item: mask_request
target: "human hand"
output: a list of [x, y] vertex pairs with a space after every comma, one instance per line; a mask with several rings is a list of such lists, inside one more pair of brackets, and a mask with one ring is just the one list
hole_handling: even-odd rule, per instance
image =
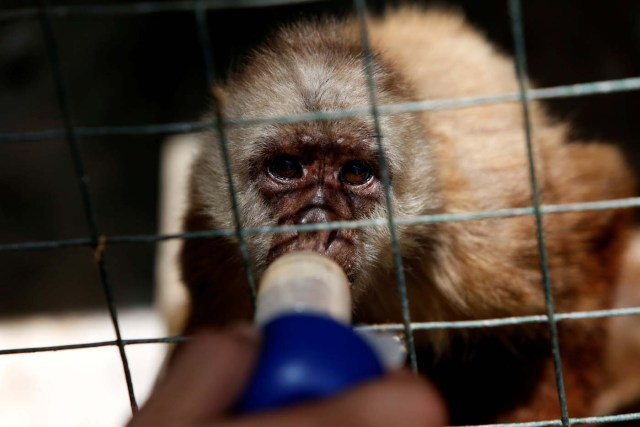
[[257, 353], [258, 338], [247, 329], [236, 329], [225, 332], [204, 331], [197, 334], [186, 344], [166, 375], [143, 408], [130, 420], [129, 427], [295, 427], [345, 426], [354, 427], [387, 427], [391, 426], [414, 427], [442, 427], [445, 421], [444, 405], [433, 388], [422, 379], [403, 371], [395, 372], [379, 380], [371, 381], [331, 398], [288, 407], [278, 410], [247, 415], [229, 413], [230, 408], [240, 396], [251, 374]]

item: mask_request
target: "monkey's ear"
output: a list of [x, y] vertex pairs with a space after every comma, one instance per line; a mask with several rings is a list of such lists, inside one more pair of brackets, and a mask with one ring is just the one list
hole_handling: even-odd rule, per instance
[[223, 111], [229, 96], [227, 91], [220, 85], [216, 85], [210, 88], [211, 94], [213, 99], [212, 106], [215, 110], [216, 108], [219, 112]]

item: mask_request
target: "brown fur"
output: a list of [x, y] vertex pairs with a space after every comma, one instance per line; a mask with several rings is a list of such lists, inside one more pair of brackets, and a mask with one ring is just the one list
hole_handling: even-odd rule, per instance
[[[392, 178], [392, 200], [395, 216], [467, 212], [531, 206], [531, 196], [521, 107], [517, 102], [468, 108], [381, 116], [381, 131]], [[534, 217], [521, 217], [398, 227], [413, 321], [477, 319], [545, 313]], [[452, 410], [452, 423], [532, 421], [559, 417], [559, 412], [547, 332], [543, 325], [475, 331], [453, 330], [415, 334], [423, 369], [440, 386]], [[250, 58], [242, 71], [216, 90], [223, 94], [222, 115], [231, 120], [366, 107], [369, 100], [356, 21], [307, 23], [283, 29]], [[498, 52], [459, 16], [448, 12], [404, 9], [368, 22], [375, 66], [376, 93], [379, 104], [504, 93], [518, 91], [512, 61]], [[627, 222], [625, 211], [599, 211], [545, 215], [544, 232], [556, 311], [561, 312], [609, 308]], [[535, 101], [531, 108], [534, 153], [543, 204], [582, 202], [631, 196], [633, 181], [618, 151], [600, 142], [568, 141], [566, 124], [553, 122]], [[205, 324], [221, 325], [252, 318], [251, 307], [237, 247], [232, 239], [187, 240], [182, 253], [183, 278], [190, 288], [193, 310], [186, 331]], [[274, 203], [254, 178], [253, 166], [272, 149], [273, 140], [294, 146], [302, 135], [321, 135], [329, 142], [373, 129], [371, 117], [338, 121], [308, 122], [287, 125], [267, 124], [226, 129], [243, 226], [276, 224]], [[383, 227], [352, 232], [357, 245], [352, 255], [355, 319], [363, 324], [401, 321], [389, 246], [389, 232]], [[606, 338], [602, 321], [570, 321], [559, 324], [570, 416], [591, 416], [595, 399], [606, 380], [600, 370]], [[209, 134], [193, 169], [185, 230], [233, 227], [228, 191], [215, 133]], [[266, 266], [274, 235], [248, 236], [254, 271], [259, 276]], [[380, 200], [374, 207], [339, 219], [383, 218], [386, 212]], [[374, 150], [375, 137], [359, 137], [363, 150]]]

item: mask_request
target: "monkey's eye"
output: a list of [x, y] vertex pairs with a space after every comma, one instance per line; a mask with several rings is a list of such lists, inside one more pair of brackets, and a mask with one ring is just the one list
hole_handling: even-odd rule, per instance
[[303, 170], [302, 165], [298, 159], [292, 156], [285, 156], [276, 157], [270, 160], [267, 165], [267, 169], [270, 175], [278, 179], [283, 179], [288, 180], [301, 178], [303, 174]]
[[342, 182], [350, 185], [357, 186], [362, 185], [370, 181], [373, 175], [372, 167], [365, 162], [357, 160], [352, 160], [343, 165], [339, 173], [339, 177]]

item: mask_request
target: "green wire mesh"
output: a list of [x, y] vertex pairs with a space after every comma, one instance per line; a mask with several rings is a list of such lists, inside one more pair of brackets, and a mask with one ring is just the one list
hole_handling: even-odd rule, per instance
[[[640, 413], [584, 418], [570, 418], [567, 407], [562, 374], [556, 322], [640, 314], [640, 307], [565, 313], [556, 313], [553, 306], [542, 224], [544, 216], [567, 212], [629, 208], [640, 206], [640, 197], [583, 203], [541, 205], [537, 186], [536, 173], [531, 144], [533, 129], [529, 119], [528, 104], [531, 100], [586, 96], [640, 89], [640, 77], [536, 89], [528, 88], [525, 44], [520, 0], [509, 0], [509, 7], [515, 51], [514, 61], [519, 84], [519, 92], [457, 99], [431, 100], [384, 105], [377, 104], [371, 54], [365, 20], [366, 8], [365, 0], [354, 0], [354, 7], [361, 24], [361, 40], [364, 52], [364, 66], [367, 74], [370, 106], [348, 111], [316, 112], [294, 115], [222, 122], [220, 114], [211, 121], [203, 121], [107, 127], [76, 127], [68, 100], [67, 89], [61, 67], [53, 23], [54, 18], [74, 16], [131, 15], [178, 12], [193, 13], [209, 86], [216, 81], [215, 70], [206, 22], [206, 11], [212, 9], [272, 6], [276, 5], [311, 2], [316, 0], [208, 0], [145, 2], [113, 5], [105, 4], [94, 5], [50, 6], [47, 0], [41, 0], [40, 7], [0, 11], [0, 21], [24, 19], [38, 19], [41, 25], [56, 86], [57, 99], [65, 128], [13, 133], [0, 133], [0, 143], [40, 140], [64, 137], [67, 141], [81, 195], [89, 238], [13, 243], [0, 243], [0, 252], [57, 249], [68, 247], [85, 246], [94, 251], [105, 245], [152, 243], [173, 239], [191, 239], [233, 235], [238, 240], [251, 295], [255, 299], [255, 288], [245, 237], [254, 234], [370, 227], [389, 227], [394, 264], [403, 318], [403, 324], [367, 325], [360, 329], [380, 331], [401, 331], [405, 332], [411, 367], [418, 370], [412, 331], [423, 330], [465, 328], [484, 328], [546, 322], [550, 332], [561, 419], [536, 422], [497, 424], [491, 426], [518, 427], [570, 426], [574, 424], [594, 424], [640, 420]], [[379, 116], [421, 111], [461, 108], [506, 102], [519, 102], [522, 106], [532, 194], [532, 206], [526, 208], [500, 209], [478, 212], [428, 215], [416, 217], [392, 217], [389, 180], [380, 136], [378, 142], [382, 180], [385, 189], [388, 217], [364, 221], [347, 221], [289, 226], [243, 228], [239, 215], [224, 131], [224, 127], [249, 126], [261, 123], [293, 123], [312, 120], [333, 120], [369, 115], [379, 128]], [[79, 138], [104, 137], [118, 135], [157, 135], [195, 132], [214, 128], [218, 133], [228, 181], [235, 228], [172, 234], [102, 236], [99, 230], [86, 169], [78, 148]], [[506, 218], [526, 215], [534, 216], [547, 314], [467, 321], [433, 322], [411, 322], [403, 268], [395, 229], [396, 225]], [[187, 337], [170, 337], [139, 339], [122, 339], [118, 314], [107, 272], [107, 266], [104, 256], [97, 256], [96, 262], [116, 340], [43, 347], [0, 349], [0, 355], [19, 354], [113, 346], [119, 349], [132, 413], [138, 410], [125, 348], [130, 345], [184, 342]]]

